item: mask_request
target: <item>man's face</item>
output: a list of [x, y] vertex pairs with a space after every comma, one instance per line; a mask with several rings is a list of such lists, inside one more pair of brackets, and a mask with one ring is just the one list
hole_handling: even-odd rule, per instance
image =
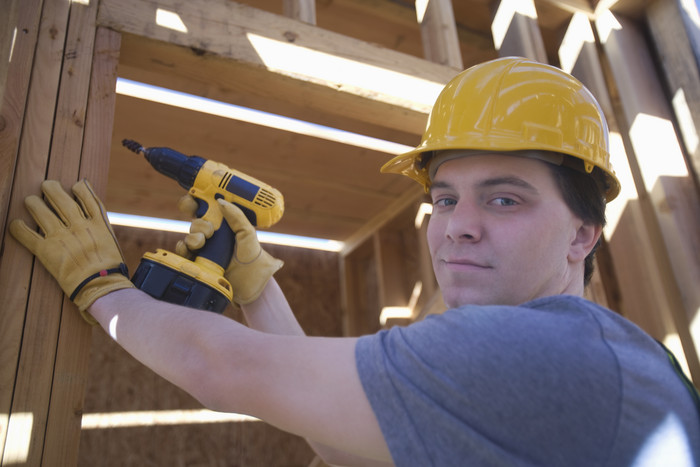
[[431, 189], [433, 208], [427, 235], [435, 273], [446, 304], [450, 307], [472, 304], [493, 304], [516, 305], [540, 297], [565, 293], [582, 294], [583, 254], [580, 250], [582, 222], [572, 214], [566, 205], [545, 162], [518, 156], [489, 154], [468, 156], [444, 162], [436, 172]]

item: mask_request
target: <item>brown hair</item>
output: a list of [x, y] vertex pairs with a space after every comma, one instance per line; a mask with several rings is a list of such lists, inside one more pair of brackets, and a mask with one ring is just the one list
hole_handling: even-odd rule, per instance
[[[596, 224], [603, 227], [607, 224], [605, 214], [606, 202], [605, 198], [606, 188], [605, 176], [600, 169], [596, 168], [589, 174], [582, 170], [564, 165], [547, 164], [552, 172], [556, 183], [566, 204], [572, 212], [585, 223]], [[584, 286], [589, 284], [594, 268], [594, 255], [601, 242], [600, 238], [585, 260], [584, 265]]]

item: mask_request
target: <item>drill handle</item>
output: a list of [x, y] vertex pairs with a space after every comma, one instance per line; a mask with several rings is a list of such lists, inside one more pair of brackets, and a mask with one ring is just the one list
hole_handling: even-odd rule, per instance
[[226, 270], [228, 267], [234, 252], [235, 244], [235, 234], [225, 220], [223, 220], [220, 227], [213, 234], [210, 238], [206, 240], [205, 244], [201, 249], [197, 251], [197, 257], [203, 257], [217, 264]]
[[[235, 246], [235, 234], [226, 221], [222, 218], [220, 227], [216, 230], [210, 238], [206, 240], [205, 245], [197, 251], [197, 257], [203, 257], [219, 265], [226, 271], [233, 255]], [[204, 216], [208, 209], [220, 209], [218, 205], [210, 207], [206, 200], [196, 199], [198, 206], [196, 213], [196, 217], [200, 218]]]

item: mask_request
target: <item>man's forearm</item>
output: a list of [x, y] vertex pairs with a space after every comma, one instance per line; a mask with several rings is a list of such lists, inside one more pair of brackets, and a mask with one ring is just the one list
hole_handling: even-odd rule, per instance
[[[92, 315], [115, 341], [135, 358], [169, 381], [187, 391], [206, 405], [210, 405], [208, 399], [211, 387], [202, 387], [205, 382], [211, 383], [209, 371], [215, 365], [216, 341], [225, 339], [228, 345], [245, 345], [246, 335], [252, 331], [232, 320], [217, 314], [183, 307], [156, 300], [135, 288], [111, 293], [97, 300], [89, 310]], [[231, 359], [237, 355], [233, 351]], [[246, 368], [241, 364], [241, 371]]]
[[249, 327], [256, 330], [272, 334], [304, 336], [305, 333], [296, 318], [285, 296], [273, 277], [268, 282], [259, 298], [255, 301], [241, 307]]

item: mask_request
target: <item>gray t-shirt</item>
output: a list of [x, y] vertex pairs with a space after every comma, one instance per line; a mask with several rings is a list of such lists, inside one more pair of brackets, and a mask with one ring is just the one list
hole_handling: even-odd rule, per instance
[[396, 466], [515, 466], [519, 465], [594, 466], [700, 465], [700, 417], [689, 393], [673, 369], [664, 350], [637, 326], [609, 310], [578, 297], [556, 296], [538, 299], [520, 306], [465, 306], [405, 327], [396, 327], [359, 339], [356, 349], [356, 361], [362, 384], [376, 415]]

